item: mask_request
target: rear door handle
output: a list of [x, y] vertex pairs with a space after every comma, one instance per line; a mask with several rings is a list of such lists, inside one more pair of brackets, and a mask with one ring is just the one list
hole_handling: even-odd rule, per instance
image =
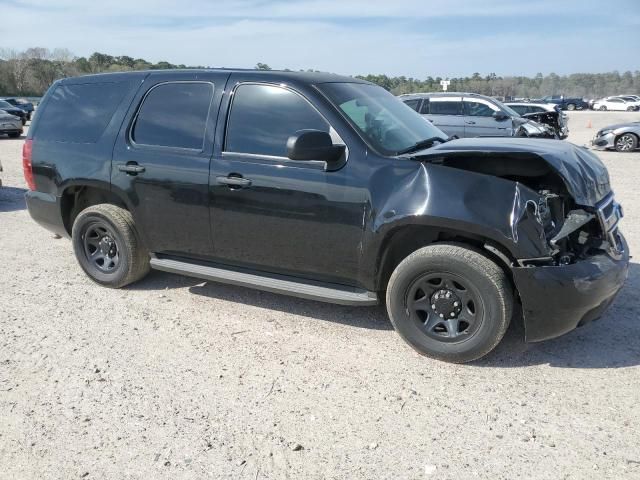
[[137, 164], [138, 163], [132, 162], [131, 163], [118, 165], [118, 169], [119, 171], [134, 175], [139, 173], [143, 173], [145, 171], [145, 167]]
[[216, 179], [217, 183], [234, 187], [247, 187], [251, 185], [252, 180], [237, 176], [217, 176]]

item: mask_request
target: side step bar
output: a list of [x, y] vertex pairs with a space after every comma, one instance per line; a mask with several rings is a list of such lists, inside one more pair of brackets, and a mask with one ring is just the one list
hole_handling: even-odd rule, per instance
[[273, 277], [260, 275], [256, 273], [246, 273], [217, 267], [201, 265], [168, 258], [159, 258], [152, 256], [150, 263], [151, 267], [157, 270], [199, 278], [212, 281], [253, 288], [270, 292], [342, 305], [363, 306], [376, 305], [378, 302], [377, 293], [364, 290], [346, 290], [324, 286], [302, 283], [292, 277], [279, 276]]

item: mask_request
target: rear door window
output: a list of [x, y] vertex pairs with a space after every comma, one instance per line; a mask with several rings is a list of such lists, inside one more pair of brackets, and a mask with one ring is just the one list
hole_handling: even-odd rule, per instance
[[308, 101], [300, 95], [288, 89], [273, 85], [261, 84], [242, 84], [235, 89], [227, 125], [225, 151], [230, 152], [270, 156], [287, 157], [286, 145], [288, 138], [299, 130], [308, 129], [320, 130], [330, 133], [331, 129], [328, 123]]
[[207, 121], [210, 105], [214, 90], [213, 84], [208, 82], [174, 82], [156, 85], [149, 90], [142, 103], [135, 120], [131, 135], [132, 141], [139, 145], [180, 148], [198, 150], [203, 149]]
[[128, 82], [109, 82], [107, 83], [61, 84], [57, 86], [38, 115], [38, 122], [34, 137], [39, 140], [78, 143], [94, 143], [100, 138], [116, 110], [129, 88]]
[[429, 113], [433, 115], [462, 115], [462, 102], [458, 100], [441, 100], [437, 98], [431, 98], [430, 101]]
[[529, 112], [527, 106], [519, 105], [508, 105], [509, 107], [515, 111], [520, 115], [523, 115]]

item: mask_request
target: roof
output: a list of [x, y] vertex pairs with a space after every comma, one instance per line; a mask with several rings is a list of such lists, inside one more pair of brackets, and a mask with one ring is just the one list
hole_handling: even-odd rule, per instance
[[492, 97], [487, 96], [475, 93], [465, 92], [448, 92], [426, 92], [405, 94], [399, 95], [399, 98], [405, 99], [420, 98], [426, 98], [438, 96], [439, 97], [453, 96], [460, 97], [458, 96], [474, 97], [486, 99], [491, 99]]
[[549, 109], [549, 111], [554, 110], [557, 104], [551, 103], [546, 103], [524, 102], [514, 102], [508, 101], [510, 102], [503, 102], [505, 105], [510, 106], [532, 106], [539, 107], [547, 109]]
[[142, 78], [152, 75], [159, 75], [171, 77], [172, 75], [183, 76], [186, 72], [194, 75], [209, 73], [228, 73], [230, 74], [239, 73], [259, 79], [277, 82], [285, 82], [289, 81], [312, 84], [341, 82], [356, 83], [370, 83], [353, 77], [321, 72], [299, 72], [274, 70], [238, 69], [216, 68], [211, 69], [166, 69], [146, 70], [123, 72], [116, 72], [93, 74], [76, 77], [70, 77], [61, 81], [65, 83], [74, 82], [81, 78], [83, 82], [98, 82], [103, 81], [126, 80], [137, 78]]

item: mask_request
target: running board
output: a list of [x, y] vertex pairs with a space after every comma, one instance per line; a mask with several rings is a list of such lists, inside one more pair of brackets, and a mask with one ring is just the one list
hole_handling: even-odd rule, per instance
[[376, 293], [364, 290], [346, 290], [317, 285], [302, 283], [291, 277], [280, 276], [274, 277], [269, 277], [253, 273], [247, 273], [216, 267], [197, 264], [171, 259], [152, 257], [150, 263], [151, 267], [157, 270], [199, 278], [207, 280], [263, 290], [269, 292], [325, 302], [344, 305], [361, 306], [375, 305], [379, 302]]

